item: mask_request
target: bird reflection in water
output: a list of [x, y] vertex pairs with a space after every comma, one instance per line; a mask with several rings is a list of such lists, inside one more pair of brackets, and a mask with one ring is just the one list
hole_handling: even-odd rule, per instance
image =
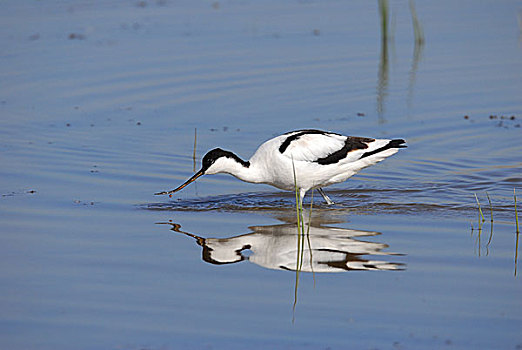
[[[359, 270], [367, 271], [374, 270], [405, 270], [405, 264], [374, 259], [373, 256], [391, 256], [403, 255], [382, 251], [389, 246], [383, 243], [364, 241], [360, 238], [380, 235], [379, 232], [366, 231], [324, 226], [315, 220], [311, 225], [301, 252], [298, 248], [298, 236], [295, 223], [263, 226], [251, 226], [251, 233], [223, 238], [205, 238], [182, 230], [181, 225], [171, 222], [157, 223], [171, 225], [171, 230], [193, 238], [202, 248], [202, 258], [205, 262], [217, 265], [237, 263], [245, 260], [269, 269], [320, 273]], [[298, 256], [305, 257], [298, 267]]]

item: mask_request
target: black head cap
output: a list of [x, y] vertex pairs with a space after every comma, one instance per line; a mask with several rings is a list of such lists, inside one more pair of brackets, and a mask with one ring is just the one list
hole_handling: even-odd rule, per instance
[[219, 148], [216, 148], [206, 153], [202, 161], [202, 170], [204, 171], [206, 170], [219, 158], [228, 156], [231, 152], [225, 151]]
[[223, 150], [224, 149], [216, 148], [206, 153], [202, 160], [202, 171], [204, 172], [218, 159], [224, 157], [230, 158], [235, 160], [239, 163], [246, 167], [250, 166], [250, 162], [245, 162], [232, 152]]

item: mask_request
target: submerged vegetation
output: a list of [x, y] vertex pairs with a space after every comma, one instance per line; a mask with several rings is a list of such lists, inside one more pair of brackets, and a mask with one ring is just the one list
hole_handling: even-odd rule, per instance
[[487, 191], [486, 193], [490, 208], [490, 221], [493, 222], [493, 212], [491, 200]]
[[195, 173], [196, 169], [196, 158], [197, 140], [197, 128], [195, 128], [194, 131], [194, 140], [193, 153], [192, 157], [193, 161], [193, 170]]
[[[296, 203], [297, 227], [297, 236], [296, 265], [295, 274], [296, 272], [294, 292], [293, 316], [293, 322], [295, 319], [295, 312], [298, 296], [298, 290], [300, 273], [302, 270], [304, 260], [305, 240], [305, 223], [303, 213], [303, 205], [302, 198], [300, 194], [300, 189], [297, 185], [297, 177], [293, 158], [292, 163], [294, 183]], [[313, 202], [313, 188], [311, 194], [311, 198], [306, 233], [306, 238], [308, 246], [310, 263], [310, 267], [313, 274], [314, 284], [315, 287], [315, 274], [313, 268], [313, 256], [309, 233], [310, 231]]]
[[414, 35], [415, 45], [419, 45], [419, 46], [423, 45], [425, 41], [424, 37], [424, 33], [422, 27], [418, 18], [415, 6], [414, 0], [409, 0], [409, 4], [412, 20]]
[[481, 209], [480, 203], [476, 194], [475, 192], [475, 198], [478, 206], [479, 220], [479, 230], [481, 227], [481, 223], [485, 222], [485, 219], [483, 213]]
[[517, 273], [517, 269], [518, 253], [519, 233], [520, 234], [518, 222], [517, 200], [516, 196], [516, 192], [515, 188], [513, 189], [514, 197], [515, 219], [516, 225], [516, 233], [515, 252], [515, 263], [514, 261], [515, 267], [514, 274], [516, 277]]
[[[480, 202], [476, 193], [474, 193], [474, 194], [478, 208], [478, 228], [477, 241], [478, 255], [481, 256], [481, 243], [483, 223], [485, 222], [485, 218], [482, 211], [481, 207]], [[486, 191], [490, 205], [491, 214], [490, 227], [490, 235], [488, 241], [486, 245], [486, 255], [489, 255], [489, 246], [492, 240], [493, 234], [493, 213], [491, 203], [489, 196]], [[472, 228], [472, 234], [473, 232], [473, 226]]]
[[514, 193], [514, 201], [515, 213], [516, 229], [516, 233], [518, 234], [520, 233], [519, 229], [518, 220], [517, 201], [516, 195], [516, 191], [515, 187], [513, 191]]
[[[388, 0], [378, 0], [379, 11], [381, 40], [380, 42], [381, 46], [379, 68], [378, 72], [377, 97], [377, 110], [381, 123], [385, 121], [383, 118], [385, 107], [385, 99], [388, 94], [389, 76], [389, 44], [393, 45], [394, 37], [393, 31], [395, 18], [390, 9], [390, 5]], [[407, 102], [409, 108], [411, 105], [418, 67], [421, 59], [425, 41], [424, 32], [420, 21], [418, 17], [415, 5], [414, 0], [409, 0], [409, 7], [411, 15], [414, 38], [414, 45], [413, 54], [409, 77]]]
[[[516, 188], [513, 189], [514, 201], [515, 227], [515, 243], [514, 266], [514, 275], [517, 276], [518, 249], [520, 230], [519, 232], [518, 215], [517, 203], [516, 192]], [[486, 220], [482, 211], [481, 207], [480, 202], [476, 193], [473, 193], [477, 204], [478, 218], [477, 243], [479, 256], [480, 256], [481, 240], [481, 236], [482, 232], [483, 224]], [[485, 192], [489, 203], [490, 211], [490, 235], [486, 247], [489, 254], [489, 246], [491, 242], [493, 235], [493, 208], [492, 204], [491, 199], [488, 192]], [[471, 229], [472, 235], [474, 230], [473, 224], [471, 224]]]

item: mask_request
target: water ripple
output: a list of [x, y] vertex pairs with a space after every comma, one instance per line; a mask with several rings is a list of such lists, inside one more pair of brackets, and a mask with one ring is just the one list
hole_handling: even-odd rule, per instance
[[[440, 202], [440, 192], [438, 202], [430, 202], [430, 194], [418, 189], [395, 190], [391, 189], [380, 190], [376, 189], [359, 189], [355, 190], [341, 190], [328, 192], [336, 204], [329, 207], [320, 196], [314, 195], [313, 210], [344, 214], [364, 214], [377, 213], [390, 214], [429, 215], [449, 217], [454, 216], [466, 216], [475, 217], [477, 210], [475, 199], [470, 195], [467, 203], [448, 200]], [[252, 192], [246, 193], [187, 199], [178, 199], [161, 202], [141, 204], [137, 207], [145, 210], [198, 212], [204, 211], [245, 212], [266, 212], [291, 213], [295, 211], [295, 198], [292, 193], [282, 192]], [[493, 207], [495, 217], [500, 218], [510, 217], [514, 207], [508, 203], [500, 203], [496, 201]], [[484, 198], [482, 205], [489, 208], [488, 201]], [[308, 195], [304, 205], [306, 207], [310, 204]], [[425, 201], [415, 201], [421, 197], [425, 198]]]

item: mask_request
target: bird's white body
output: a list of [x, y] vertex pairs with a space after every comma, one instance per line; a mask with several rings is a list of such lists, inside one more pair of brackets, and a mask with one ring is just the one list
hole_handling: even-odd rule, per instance
[[[228, 173], [245, 182], [269, 184], [280, 189], [294, 191], [296, 186], [300, 190], [301, 200], [309, 189], [320, 188], [345, 181], [362, 169], [379, 162], [396, 153], [398, 149], [403, 147], [404, 140], [375, 139], [346, 136], [318, 130], [298, 130], [281, 135], [271, 139], [262, 144], [248, 162], [242, 160], [233, 153], [219, 149], [212, 150], [204, 156], [202, 169], [184, 184], [173, 191], [159, 193], [162, 194], [175, 192], [194, 180], [201, 175], [206, 174]], [[321, 191], [326, 200], [330, 202], [326, 195]]]
[[[280, 152], [279, 149], [285, 140], [300, 131], [290, 133], [278, 136], [263, 143], [249, 160], [250, 166], [245, 167], [231, 158], [225, 158], [214, 166], [211, 171], [207, 171], [206, 174], [219, 173], [228, 173], [243, 181], [254, 183], [265, 183], [284, 190], [294, 191], [296, 185], [300, 190], [305, 192], [313, 188], [320, 188], [345, 181], [365, 167], [372, 165], [396, 153], [399, 148], [391, 148], [361, 159], [361, 155], [383, 147], [391, 141], [386, 139], [377, 139], [369, 143], [367, 149], [352, 150], [347, 156], [332, 164], [319, 164], [316, 160], [327, 156], [339, 150], [344, 146], [347, 136], [330, 133], [320, 134], [305, 134], [291, 142], [284, 152]], [[296, 181], [294, 181], [294, 168]]]

